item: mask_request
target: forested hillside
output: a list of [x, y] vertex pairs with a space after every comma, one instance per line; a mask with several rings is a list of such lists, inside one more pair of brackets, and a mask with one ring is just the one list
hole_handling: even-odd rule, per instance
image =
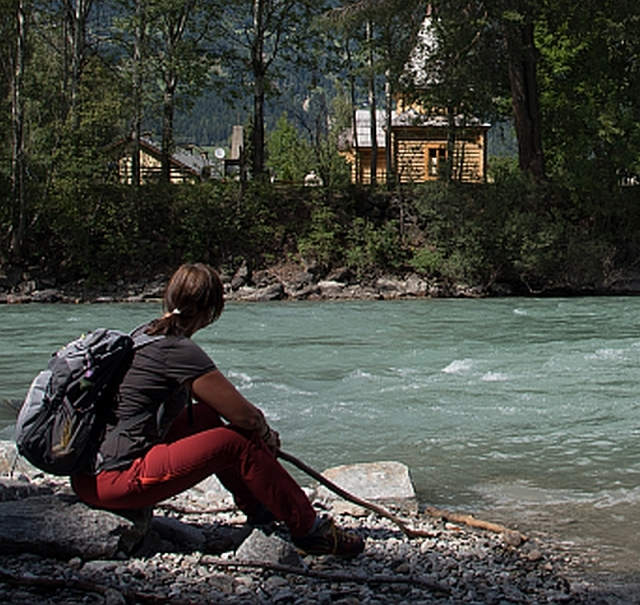
[[[252, 99], [250, 95], [235, 99], [226, 99], [218, 91], [208, 91], [194, 101], [193, 107], [178, 110], [174, 124], [176, 141], [181, 145], [191, 143], [202, 146], [228, 146], [233, 126], [238, 125], [246, 126], [250, 124]], [[265, 106], [265, 126], [268, 132], [273, 131], [278, 119], [285, 113], [293, 121], [301, 137], [305, 138], [305, 132], [296, 116], [301, 115], [304, 98], [304, 89], [296, 87], [285, 95], [266, 99]], [[299, 80], [304, 83], [304, 77]]]
[[175, 124], [176, 140], [181, 144], [192, 143], [202, 146], [217, 146], [228, 147], [233, 125], [238, 124], [243, 125], [247, 123], [250, 112], [246, 106], [239, 105], [235, 109], [215, 93], [208, 93], [197, 99], [192, 109], [177, 114]]

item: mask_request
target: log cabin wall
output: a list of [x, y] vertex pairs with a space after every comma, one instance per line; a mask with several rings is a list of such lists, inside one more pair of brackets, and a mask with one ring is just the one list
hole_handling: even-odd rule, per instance
[[[448, 129], [446, 124], [434, 125], [401, 125], [392, 127], [392, 159], [395, 170], [401, 183], [416, 183], [438, 180], [445, 176], [448, 154]], [[466, 182], [483, 182], [486, 178], [487, 153], [486, 146], [488, 124], [456, 129], [451, 179]], [[353, 147], [342, 148], [341, 153], [350, 164], [352, 183], [371, 184], [371, 164], [372, 148], [362, 144], [358, 150], [358, 162]], [[378, 145], [377, 174], [377, 183], [386, 183], [386, 162], [384, 145]]]
[[[351, 177], [353, 183], [370, 184], [371, 182], [372, 150], [369, 148], [359, 150], [360, 161], [356, 165], [354, 153], [344, 155], [351, 166]], [[386, 182], [386, 161], [384, 148], [379, 148], [377, 156], [377, 165], [376, 174], [377, 182], [382, 183]]]
[[[448, 153], [447, 128], [412, 128], [404, 127], [394, 130], [393, 134], [395, 163], [398, 177], [402, 183], [422, 182], [436, 180], [442, 177], [446, 164]], [[452, 179], [467, 182], [482, 182], [486, 177], [486, 129], [472, 128], [456, 133], [452, 166]]]

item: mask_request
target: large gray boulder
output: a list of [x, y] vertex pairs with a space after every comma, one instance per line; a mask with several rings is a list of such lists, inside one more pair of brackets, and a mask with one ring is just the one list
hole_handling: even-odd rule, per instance
[[[322, 472], [323, 477], [334, 483], [344, 490], [363, 500], [382, 505], [390, 505], [406, 511], [415, 511], [417, 507], [416, 495], [409, 473], [408, 467], [402, 463], [390, 461], [344, 465], [328, 469]], [[317, 497], [331, 505], [335, 512], [347, 512], [351, 514], [364, 514], [362, 508], [358, 506], [341, 499], [326, 487], [321, 485], [317, 491]]]
[[93, 559], [114, 558], [120, 550], [126, 554], [130, 553], [145, 535], [148, 526], [137, 524], [124, 518], [106, 511], [93, 510], [70, 495], [59, 494], [29, 497], [23, 499], [0, 502], [0, 550], [5, 554], [33, 553], [45, 556], [67, 559], [78, 556], [86, 560]]

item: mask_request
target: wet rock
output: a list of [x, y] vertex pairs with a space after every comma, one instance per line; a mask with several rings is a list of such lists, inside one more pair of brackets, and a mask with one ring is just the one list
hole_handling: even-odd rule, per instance
[[58, 290], [54, 289], [46, 289], [42, 290], [36, 290], [31, 293], [31, 298], [32, 302], [37, 303], [53, 303], [58, 302], [62, 299], [62, 295]]
[[304, 300], [318, 298], [320, 297], [321, 291], [317, 284], [312, 284], [297, 290], [289, 291], [287, 293], [290, 298], [294, 300]]
[[341, 298], [345, 285], [337, 281], [323, 280], [319, 281], [317, 285], [323, 298]]
[[262, 288], [257, 288], [243, 287], [238, 290], [236, 294], [239, 299], [250, 302], [265, 302], [281, 300], [285, 298], [285, 292], [283, 284], [278, 282]]
[[383, 277], [378, 279], [375, 284], [382, 297], [386, 299], [427, 296], [429, 292], [429, 283], [417, 275], [413, 274], [403, 279], [396, 277]]
[[15, 294], [11, 293], [7, 295], [5, 300], [6, 304], [27, 304], [32, 302], [31, 296], [27, 294]]

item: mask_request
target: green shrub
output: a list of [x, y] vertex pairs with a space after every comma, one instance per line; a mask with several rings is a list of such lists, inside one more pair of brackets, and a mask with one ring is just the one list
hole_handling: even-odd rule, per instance
[[399, 234], [395, 224], [388, 222], [380, 226], [376, 226], [370, 221], [358, 217], [352, 223], [349, 228], [346, 240], [345, 258], [346, 264], [353, 268], [360, 277], [387, 270], [396, 270], [401, 266], [404, 259], [404, 251], [401, 245]]
[[409, 261], [410, 266], [418, 273], [427, 276], [431, 276], [441, 272], [444, 260], [440, 251], [433, 246], [426, 245], [423, 247], [418, 249], [414, 252], [412, 257]]
[[303, 258], [315, 261], [326, 268], [340, 262], [341, 256], [339, 252], [342, 233], [335, 212], [327, 206], [319, 205], [312, 209], [310, 224], [308, 230], [298, 238], [298, 251]]
[[[254, 269], [292, 257], [315, 260], [323, 271], [347, 264], [362, 280], [386, 272], [414, 271], [448, 281], [485, 286], [501, 280], [535, 292], [560, 286], [579, 287], [600, 283], [625, 261], [631, 267], [636, 260], [640, 229], [639, 193], [633, 188], [619, 192], [596, 213], [596, 201], [553, 184], [539, 186], [506, 168], [489, 184], [429, 183], [403, 188], [400, 198], [366, 188], [348, 187], [337, 191], [264, 182], [234, 183], [211, 182], [192, 185], [144, 185], [138, 188], [61, 177], [44, 186], [30, 185], [30, 215], [26, 246], [28, 262], [46, 264], [51, 273], [77, 277], [84, 276], [97, 283], [150, 274], [176, 266], [179, 262], [201, 260], [232, 271], [244, 261]], [[8, 183], [0, 180], [2, 194], [7, 200], [0, 221], [6, 226], [4, 247], [7, 251], [10, 215]]]

